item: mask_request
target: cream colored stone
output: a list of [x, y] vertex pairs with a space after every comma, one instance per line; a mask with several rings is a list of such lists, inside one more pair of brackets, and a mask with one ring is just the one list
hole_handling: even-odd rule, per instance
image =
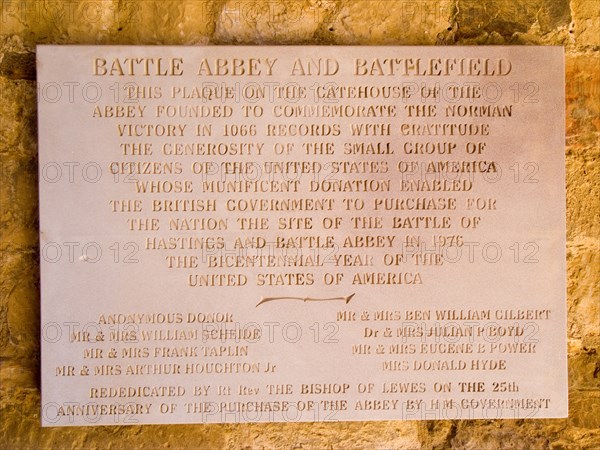
[[[200, 283], [190, 281], [200, 273], [216, 274], [212, 267], [200, 259], [192, 270], [176, 273], [160, 263], [165, 258], [154, 251], [145, 251], [144, 242], [150, 235], [162, 238], [170, 236], [185, 237], [185, 233], [177, 233], [172, 227], [168, 235], [165, 215], [151, 213], [149, 196], [132, 192], [129, 184], [115, 183], [113, 177], [103, 177], [92, 184], [80, 176], [70, 182], [63, 176], [60, 181], [40, 177], [40, 248], [63, 248], [62, 255], [52, 262], [42, 250], [41, 269], [42, 301], [42, 326], [59, 323], [91, 324], [102, 317], [127, 311], [142, 315], [166, 312], [185, 318], [197, 311], [199, 301], [208, 310], [217, 309], [233, 316], [241, 323], [258, 323], [263, 335], [250, 350], [251, 356], [225, 355], [218, 363], [253, 363], [267, 374], [269, 366], [278, 368], [271, 383], [288, 383], [294, 390], [289, 396], [269, 394], [265, 385], [257, 383], [247, 372], [234, 370], [220, 385], [232, 393], [229, 402], [243, 401], [247, 398], [253, 401], [281, 401], [298, 402], [307, 397], [311, 401], [309, 409], [299, 407], [300, 414], [290, 417], [286, 414], [241, 416], [233, 420], [227, 408], [223, 414], [210, 414], [200, 417], [184, 406], [196, 401], [194, 392], [196, 377], [182, 371], [177, 387], [185, 388], [180, 398], [170, 400], [182, 411], [170, 417], [159, 410], [159, 399], [145, 399], [149, 411], [135, 416], [141, 423], [194, 423], [200, 420], [213, 422], [248, 421], [275, 422], [284, 420], [301, 421], [327, 421], [330, 416], [319, 407], [327, 397], [311, 393], [301, 393], [301, 386], [323, 380], [336, 380], [344, 385], [344, 391], [335, 399], [348, 402], [335, 416], [335, 420], [387, 420], [412, 417], [422, 420], [438, 411], [439, 417], [487, 417], [493, 409], [503, 418], [513, 418], [513, 412], [505, 407], [476, 405], [467, 407], [460, 401], [473, 396], [460, 393], [458, 386], [443, 398], [458, 404], [456, 414], [448, 416], [440, 405], [435, 387], [442, 380], [455, 386], [460, 385], [467, 375], [454, 368], [425, 369], [433, 361], [432, 353], [465, 353], [452, 359], [489, 389], [496, 383], [512, 380], [521, 385], [522, 393], [518, 398], [527, 400], [532, 394], [550, 401], [537, 412], [537, 417], [564, 417], [567, 411], [566, 390], [566, 356], [564, 352], [564, 265], [562, 261], [565, 233], [563, 216], [564, 192], [562, 181], [564, 169], [562, 110], [549, 117], [548, 112], [563, 104], [562, 74], [551, 71], [532, 72], [538, 66], [548, 68], [563, 67], [562, 49], [549, 47], [536, 49], [512, 47], [509, 51], [495, 47], [481, 47], [469, 50], [474, 58], [488, 58], [492, 61], [512, 61], [512, 71], [501, 81], [508, 86], [521, 81], [525, 75], [541, 87], [536, 102], [518, 105], [528, 118], [528, 122], [500, 118], [481, 121], [490, 127], [489, 137], [476, 138], [489, 145], [485, 152], [495, 163], [491, 173], [511, 167], [523, 160], [539, 165], [536, 186], [517, 185], [511, 175], [487, 184], [477, 175], [467, 187], [468, 195], [457, 195], [456, 206], [445, 211], [448, 233], [460, 233], [465, 242], [473, 240], [480, 243], [494, 242], [500, 254], [515, 248], [515, 242], [532, 240], [539, 245], [538, 263], [528, 265], [516, 264], [513, 257], [500, 258], [490, 265], [486, 253], [472, 252], [477, 254], [474, 261], [460, 252], [458, 258], [449, 257], [432, 272], [427, 271], [417, 262], [409, 261], [397, 270], [409, 275], [403, 284], [412, 283], [414, 275], [421, 287], [391, 286], [400, 282], [356, 282], [356, 277], [366, 271], [339, 265], [337, 270], [346, 277], [333, 286], [325, 281], [331, 269], [321, 263], [305, 270], [311, 278], [310, 287], [300, 287], [301, 282], [286, 286], [257, 282], [264, 276], [265, 268], [255, 266], [232, 269], [244, 279], [240, 286], [219, 284], [212, 295], [208, 289], [197, 290]], [[66, 151], [73, 160], [82, 168], [88, 161], [97, 161], [103, 168], [124, 155], [118, 142], [129, 142], [118, 138], [113, 121], [92, 118], [93, 107], [79, 98], [69, 102], [64, 96], [62, 101], [39, 101], [39, 122], [40, 164], [42, 168], [61, 160]], [[449, 325], [443, 320], [451, 320], [472, 331], [473, 335], [468, 341], [472, 348], [456, 351], [445, 347], [455, 339], [441, 339], [441, 349], [429, 350], [415, 350], [402, 374], [405, 382], [423, 382], [422, 394], [413, 397], [420, 407], [414, 408], [412, 402], [404, 401], [404, 396], [383, 387], [397, 381], [399, 373], [381, 368], [381, 357], [358, 355], [348, 351], [358, 344], [370, 345], [374, 352], [393, 354], [388, 345], [409, 342], [415, 348], [436, 346], [440, 339], [437, 335], [411, 339], [407, 341], [389, 340], [399, 322], [385, 323], [386, 337], [377, 317], [370, 323], [358, 320], [364, 310], [411, 311], [417, 304], [431, 316], [422, 318], [426, 329]], [[256, 67], [245, 71], [262, 75], [255, 80], [285, 85], [298, 66], [298, 56], [293, 52], [300, 47], [187, 47], [177, 50], [182, 64], [179, 77], [149, 76], [143, 73], [128, 79], [135, 83], [159, 83], [164, 92], [172, 92], [176, 86], [197, 84], [199, 63], [210, 61], [243, 61], [247, 55], [253, 55]], [[268, 320], [288, 320], [281, 309], [268, 307], [258, 310], [254, 307], [273, 300], [303, 300], [299, 295], [314, 299], [344, 300], [357, 299], [345, 307], [358, 319], [341, 324], [338, 307], [318, 310], [323, 321], [339, 321], [340, 337], [332, 344], [307, 347], [304, 340], [298, 347], [272, 346], [265, 336], [263, 321]], [[89, 72], [92, 61], [124, 60], [133, 53], [138, 58], [160, 58], [162, 62], [172, 55], [171, 48], [102, 46], [45, 46], [38, 48], [38, 81], [42, 86], [52, 82], [64, 86], [75, 74], [82, 83], [96, 82], [99, 91], [108, 92], [115, 78], [95, 76]], [[379, 233], [390, 234], [389, 242], [378, 244], [359, 243], [357, 251], [369, 257], [367, 272], [384, 273], [391, 269], [383, 256], [390, 252], [405, 251], [397, 236], [410, 231], [424, 241], [430, 238], [428, 231], [393, 230], [392, 224], [400, 213], [388, 210], [376, 212], [372, 205], [365, 206], [363, 215], [379, 215], [380, 224], [352, 225], [354, 212], [349, 212], [342, 206], [348, 195], [335, 191], [328, 183], [321, 187], [303, 177], [296, 186], [301, 199], [317, 196], [323, 192], [336, 202], [331, 214], [341, 218], [339, 229], [327, 231], [322, 227], [310, 224], [311, 233], [322, 239], [329, 235], [334, 236], [340, 247], [347, 247], [348, 236], [356, 236], [361, 239], [367, 228], [380, 228]], [[69, 385], [69, 401], [83, 402], [87, 398], [93, 378], [81, 368], [94, 363], [78, 349], [77, 344], [63, 339], [43, 344], [42, 360], [43, 404], [63, 402], [62, 393]], [[512, 318], [510, 324], [516, 323], [521, 329], [528, 328], [530, 319], [538, 326], [536, 337], [541, 342], [539, 350], [530, 350], [524, 355], [501, 349], [515, 341], [506, 334], [499, 341], [476, 330], [493, 326], [507, 310], [514, 314], [523, 310], [552, 310], [552, 314], [526, 319]], [[405, 66], [408, 74], [403, 80], [419, 83], [429, 82], [430, 78], [414, 74], [413, 58], [418, 55], [423, 63], [429, 58], [456, 58], [449, 61], [463, 61], [464, 52], [456, 47], [445, 49], [430, 46], [425, 48], [403, 47], [370, 47], [369, 57], [384, 61], [410, 62]], [[301, 58], [335, 58], [335, 69], [326, 81], [346, 85], [357, 81], [361, 67], [353, 63], [366, 55], [364, 47], [344, 47], [339, 57], [335, 47], [301, 47]], [[116, 273], [113, 259], [101, 258], [130, 230], [125, 219], [143, 220], [160, 217], [161, 226], [150, 233], [130, 233], [128, 238], [139, 246], [138, 265], [121, 265]], [[268, 148], [264, 150], [246, 150], [244, 156], [250, 156], [258, 165], [269, 164], [274, 156], [266, 131], [271, 124], [279, 122], [274, 113], [266, 112], [261, 118], [244, 120], [256, 128], [252, 140]], [[279, 241], [280, 237], [298, 236], [297, 232], [287, 233], [273, 224], [285, 213], [268, 210], [256, 215], [272, 225], [256, 233], [267, 242]], [[287, 139], [296, 147], [288, 157], [304, 165], [317, 160], [320, 167], [314, 172], [319, 173], [329, 157], [301, 148], [307, 138], [291, 138]], [[354, 133], [353, 127], [341, 125], [346, 119], [323, 117], [319, 121], [327, 127], [338, 127], [337, 135], [328, 137], [331, 147], [342, 148]], [[231, 195], [214, 190], [200, 195], [217, 203], [216, 213], [210, 215], [233, 224], [240, 218], [239, 213], [223, 210]], [[128, 198], [145, 204], [135, 215], [115, 214], [106, 207], [108, 199]], [[294, 310], [294, 323], [302, 330], [314, 329], [316, 308], [303, 307]], [[488, 212], [476, 211], [460, 198], [493, 198], [495, 204], [508, 206]], [[141, 378], [122, 371], [104, 382], [106, 387], [117, 388], [128, 383], [142, 383]], [[239, 152], [217, 155], [201, 148], [201, 160], [219, 165], [223, 160], [234, 161], [241, 156]], [[407, 157], [394, 142], [385, 157], [390, 168], [406, 162]], [[170, 365], [172, 359], [153, 350], [164, 343], [157, 338], [144, 342], [156, 358], [151, 363]], [[464, 83], [463, 69], [450, 65], [444, 83]], [[453, 144], [458, 154], [474, 137], [459, 137], [457, 130], [454, 137], [444, 138]], [[502, 358], [493, 369], [471, 369], [471, 360], [487, 361]], [[205, 394], [207, 401], [221, 404], [222, 399], [213, 382], [208, 382], [211, 390]], [[232, 249], [234, 238], [248, 236], [231, 226], [229, 237], [225, 237], [228, 252]], [[390, 170], [388, 175], [392, 186], [382, 190], [392, 192], [400, 190], [399, 175]], [[464, 219], [475, 213], [482, 229], [466, 230]], [[159, 149], [165, 138], [150, 133], [143, 141]], [[71, 367], [81, 371], [71, 376], [55, 376], [56, 367]], [[82, 253], [91, 241], [95, 243], [98, 249], [91, 252], [96, 261], [87, 262]], [[161, 322], [152, 328], [166, 334], [177, 330], [177, 326]], [[191, 220], [203, 214], [171, 213], [168, 219]], [[92, 345], [110, 358], [112, 344], [106, 341]], [[295, 82], [308, 93], [316, 81], [306, 77]], [[179, 357], [181, 365], [204, 363], [203, 357]], [[75, 242], [84, 249], [76, 248], [74, 257], [68, 258], [64, 243]], [[363, 99], [347, 98], [343, 103], [358, 112]], [[336, 150], [336, 159], [344, 161], [361, 161], [362, 155], [342, 156], [341, 150]], [[497, 391], [493, 398], [512, 401], [515, 397], [511, 391]], [[450, 305], [458, 313], [451, 319], [439, 318], [437, 311], [447, 311]], [[259, 388], [251, 397], [245, 397], [238, 387], [246, 385]], [[233, 69], [229, 69], [229, 74], [218, 79], [233, 85], [238, 79]], [[182, 176], [173, 175], [168, 179], [177, 180], [197, 178], [189, 171], [182, 168]], [[173, 157], [154, 151], [153, 160], [162, 163], [171, 161]], [[214, 142], [227, 146], [229, 138], [215, 130]], [[363, 194], [359, 188], [354, 196], [389, 198], [389, 193]], [[372, 393], [362, 396], [360, 385], [371, 382], [375, 388]], [[498, 138], [508, 147], [523, 147], [517, 156], [498, 145]], [[112, 363], [124, 366], [130, 362], [128, 357], [114, 355]], [[394, 105], [392, 116], [404, 109], [401, 99], [389, 101]], [[483, 308], [479, 298], [494, 297], [493, 307]], [[288, 197], [274, 189], [267, 195], [271, 198], [283, 199]], [[187, 100], [176, 98], [168, 103], [178, 107], [188, 104]], [[422, 167], [432, 162], [428, 157], [412, 159]], [[412, 136], [413, 142], [423, 144], [432, 142], [427, 138]], [[242, 111], [234, 102], [228, 102], [234, 116]], [[59, 417], [56, 425], [69, 426], [69, 418]], [[405, 226], [405, 228], [438, 228], [438, 225], [417, 225]], [[439, 110], [449, 107], [450, 100], [446, 98], [439, 103]], [[171, 124], [183, 125], [181, 135], [188, 121], [172, 119]], [[143, 177], [152, 182], [165, 179], [163, 175]], [[158, 376], [145, 376], [145, 382], [157, 384]], [[390, 133], [395, 143], [403, 139], [397, 131]], [[75, 424], [84, 424], [86, 414], [73, 419]], [[365, 77], [362, 82], [373, 86], [378, 80]], [[174, 250], [170, 254], [178, 258], [189, 253]], [[396, 67], [396, 80], [403, 75], [403, 66]], [[290, 269], [272, 268], [274, 274], [286, 273]], [[554, 149], [542, 157], [537, 148]], [[105, 416], [98, 423], [107, 424], [115, 419]], [[144, 334], [147, 329], [143, 320], [139, 325], [139, 332]], [[267, 111], [270, 106], [268, 100], [258, 103]], [[364, 137], [363, 142], [376, 144], [377, 139]], [[219, 120], [207, 119], [216, 128], [220, 126]], [[508, 334], [511, 330], [505, 321], [501, 328]], [[473, 135], [487, 135], [488, 131], [479, 129]], [[406, 119], [408, 123], [420, 125], [423, 121]], [[380, 331], [367, 333], [365, 327], [373, 327]], [[258, 198], [251, 191], [241, 197]], [[254, 355], [270, 354], [267, 361]], [[480, 84], [490, 80], [473, 76]], [[376, 291], [378, 303], [369, 302]], [[80, 147], [73, 146], [74, 141], [87, 143]], [[349, 374], [344, 371], [345, 366], [354, 368]], [[53, 422], [44, 420], [44, 426], [52, 426]], [[486, 308], [485, 318], [477, 313]], [[386, 356], [394, 361], [403, 356]], [[201, 192], [201, 187], [189, 188], [195, 192]], [[182, 199], [173, 193], [168, 199]], [[342, 175], [340, 179], [346, 181], [353, 178]], [[463, 317], [462, 311], [476, 314]], [[201, 345], [194, 338], [190, 345]], [[545, 371], [536, 371], [537, 367], [547, 367]], [[195, 133], [188, 128], [187, 138]], [[404, 312], [403, 320], [412, 320]], [[374, 409], [366, 405], [378, 402]], [[210, 363], [203, 372], [210, 373]], [[464, 346], [467, 340], [461, 339], [460, 346]], [[107, 327], [102, 327], [104, 334], [108, 335]], [[394, 119], [388, 127], [394, 129]], [[522, 372], [532, 372], [524, 378]], [[347, 117], [360, 117], [354, 113]], [[281, 252], [273, 250], [277, 257]], [[499, 348], [489, 342], [500, 344]], [[68, 291], [63, 286], [72, 286]]]

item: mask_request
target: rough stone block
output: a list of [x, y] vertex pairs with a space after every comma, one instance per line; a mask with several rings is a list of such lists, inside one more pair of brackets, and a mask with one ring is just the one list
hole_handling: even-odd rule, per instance
[[218, 2], [207, 1], [185, 0], [187, 1], [138, 1], [118, 2], [114, 29], [111, 38], [113, 43], [128, 44], [132, 43], [141, 44], [186, 45], [207, 43], [209, 36], [214, 32], [214, 21]]
[[6, 36], [15, 35], [20, 36], [28, 49], [34, 50], [36, 44], [46, 44], [50, 43], [65, 44], [97, 44], [106, 43], [111, 33], [111, 29], [119, 12], [119, 3], [132, 4], [137, 2], [119, 2], [111, 0], [74, 0], [66, 1], [32, 0], [16, 1], [8, 0], [2, 2], [0, 21], [2, 25], [1, 33]]
[[598, 49], [600, 46], [600, 3], [596, 0], [573, 0], [571, 3], [573, 18], [573, 26], [572, 30], [575, 36], [579, 46], [588, 49]]
[[355, 44], [360, 43], [379, 44], [430, 45], [439, 43], [445, 39], [445, 35], [451, 25], [454, 1], [443, 0], [425, 1], [408, 1], [366, 0], [367, 1], [345, 2], [327, 28], [335, 42], [341, 44]]
[[284, 2], [269, 0], [261, 0], [249, 2], [243, 2], [232, 0], [223, 4], [218, 15], [213, 39], [215, 43], [264, 44], [294, 44], [312, 42], [318, 36], [323, 25], [336, 10], [338, 2], [308, 0], [304, 1]]
[[484, 33], [490, 33], [494, 32], [503, 37], [506, 42], [510, 42], [513, 36], [531, 31], [544, 34], [554, 30], [558, 27], [565, 27], [570, 23], [571, 14], [568, 0], [492, 0], [484, 2], [473, 0], [457, 0], [455, 19], [458, 38], [475, 38]]

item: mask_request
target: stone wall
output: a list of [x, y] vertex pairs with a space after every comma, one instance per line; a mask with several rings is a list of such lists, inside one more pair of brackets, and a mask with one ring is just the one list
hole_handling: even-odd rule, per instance
[[[600, 449], [600, 0], [300, 0], [130, 1], [124, 0], [1, 1], [0, 30], [0, 444], [1, 448], [77, 448], [94, 449], [139, 448], [266, 449], [270, 448], [325, 449], [417, 448], [518, 449], [546, 448], [559, 449]], [[82, 428], [40, 428], [39, 259], [38, 251], [35, 44], [160, 44], [203, 45], [240, 44], [531, 45], [559, 45], [565, 48], [567, 65], [566, 116], [569, 387], [570, 405], [568, 420], [505, 420], [346, 423], [88, 427]]]

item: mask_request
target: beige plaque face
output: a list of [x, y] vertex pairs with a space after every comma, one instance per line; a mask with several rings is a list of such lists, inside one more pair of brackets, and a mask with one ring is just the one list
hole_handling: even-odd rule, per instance
[[42, 310], [42, 422], [44, 426], [182, 423], [332, 421], [565, 417], [567, 413], [565, 274], [564, 74], [562, 47], [172, 47], [42, 46], [38, 50], [40, 226]]

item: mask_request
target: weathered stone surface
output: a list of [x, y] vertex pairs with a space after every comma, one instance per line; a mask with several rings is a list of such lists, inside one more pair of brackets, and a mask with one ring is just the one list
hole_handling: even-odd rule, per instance
[[339, 11], [326, 29], [335, 43], [342, 44], [357, 44], [366, 42], [382, 45], [401, 42], [406, 45], [429, 45], [437, 43], [444, 39], [444, 34], [450, 26], [454, 1], [444, 0], [405, 2], [391, 2], [384, 0], [365, 0], [367, 1], [343, 2]]
[[213, 34], [218, 2], [189, 0], [185, 1], [163, 1], [159, 2], [147, 1], [125, 2], [115, 2], [116, 14], [114, 14], [114, 24], [110, 38], [113, 43], [128, 44], [132, 42], [149, 45], [156, 44], [187, 45], [207, 43], [209, 35]]
[[23, 205], [23, 207], [7, 208], [0, 213], [0, 226], [2, 226], [0, 233], [3, 251], [8, 251], [12, 249], [31, 250], [36, 251], [37, 243], [37, 177], [35, 160], [12, 160], [6, 156], [0, 169], [2, 181], [6, 183], [0, 195], [0, 200], [8, 205]]
[[[4, 77], [0, 77], [0, 112], [5, 120], [0, 123], [0, 154], [7, 156], [13, 155], [19, 159], [35, 157], [37, 153], [36, 140], [36, 92], [34, 83], [20, 80], [9, 80]], [[29, 102], [29, 107], [24, 107], [24, 102]]]
[[600, 428], [600, 394], [597, 389], [592, 391], [575, 391], [570, 393], [570, 424], [574, 427], [593, 430], [597, 433]]
[[[26, 0], [1, 2], [0, 28], [0, 446], [11, 449], [48, 448], [188, 448], [219, 449], [292, 448], [305, 449], [414, 448], [516, 449], [547, 448], [557, 450], [600, 449], [600, 242], [600, 56], [600, 2], [596, 0], [386, 0], [382, 1], [304, 0], [290, 2], [260, 0], [170, 1], [72, 0], [67, 2]], [[455, 421], [307, 424], [92, 427], [68, 429], [39, 428], [39, 313], [37, 235], [36, 91], [33, 70], [35, 45], [48, 43], [179, 44], [227, 43], [346, 44], [537, 44], [565, 45], [567, 53], [567, 183], [570, 418], [565, 420]]]
[[220, 9], [213, 39], [214, 43], [261, 44], [295, 44], [313, 42], [326, 39], [321, 32], [322, 28], [337, 10], [339, 2], [331, 1], [318, 1], [312, 0], [293, 2], [284, 2], [263, 0], [248, 2], [226, 1]]
[[0, 287], [0, 297], [6, 304], [6, 325], [8, 333], [6, 344], [3, 348], [2, 353], [7, 352], [22, 360], [31, 359], [32, 356], [37, 358], [39, 347], [39, 304], [38, 295], [39, 285], [32, 279], [22, 280], [20, 276], [23, 273], [35, 272], [38, 264], [37, 257], [34, 253], [11, 253], [8, 253], [3, 261], [2, 273], [3, 281]]
[[438, 421], [427, 421], [429, 422], [419, 424], [419, 436], [421, 440], [421, 444], [422, 448], [434, 450], [439, 450], [451, 447], [452, 443], [457, 431], [457, 421], [444, 421], [440, 420]]
[[36, 44], [56, 43], [61, 44], [97, 44], [106, 43], [116, 16], [121, 12], [117, 7], [119, 3], [112, 0], [101, 0], [97, 1], [79, 0], [65, 2], [28, 0], [26, 1], [8, 1], [2, 2], [2, 34], [8, 36], [16, 35], [22, 38], [28, 49], [34, 50]]
[[0, 123], [0, 201], [3, 206], [0, 210], [0, 248], [5, 251], [12, 249], [30, 249], [37, 246], [37, 157], [36, 134], [36, 96], [34, 83], [21, 80], [9, 80], [0, 76], [0, 114], [3, 119]]
[[[3, 448], [14, 449], [47, 448], [98, 449], [153, 449], [158, 448], [189, 449], [193, 448], [206, 449], [219, 449], [226, 448], [226, 436], [230, 434], [232, 426], [213, 425], [200, 427], [190, 426], [149, 427], [134, 426], [114, 426], [71, 428], [39, 428], [40, 413], [39, 408], [40, 401], [38, 389], [28, 389], [20, 388], [11, 392], [2, 387], [0, 405], [0, 414], [2, 418]], [[5, 430], [11, 430], [10, 435], [5, 434]]]
[[[460, 0], [456, 2], [454, 19], [455, 19], [456, 34], [459, 39], [472, 39], [479, 43], [479, 39], [493, 32], [502, 37], [504, 42], [511, 43], [525, 34], [542, 35], [552, 32], [561, 27], [567, 27], [571, 20], [569, 0], [495, 0], [484, 2], [473, 0]], [[524, 43], [528, 43], [526, 39]]]
[[567, 81], [566, 88], [566, 99], [567, 103], [566, 114], [567, 140], [567, 200], [568, 238], [573, 239], [577, 236], [585, 236], [589, 238], [597, 238], [600, 232], [600, 217], [589, 212], [600, 210], [600, 168], [597, 163], [600, 153], [600, 83], [600, 59], [599, 55], [579, 56], [567, 57], [566, 72]]
[[573, 18], [573, 24], [572, 31], [580, 46], [587, 49], [598, 49], [600, 46], [600, 3], [595, 0], [579, 0], [571, 2], [571, 6]]
[[522, 420], [518, 421], [495, 422], [493, 421], [487, 422], [485, 421], [473, 423], [467, 422], [459, 425], [456, 434], [451, 443], [452, 447], [459, 448], [491, 450], [502, 448], [508, 448], [522, 450], [547, 448], [551, 437], [542, 427], [541, 423], [534, 423], [530, 424]]
[[577, 145], [580, 147], [597, 146], [600, 130], [600, 103], [597, 99], [600, 95], [600, 56], [597, 54], [587, 55], [568, 56], [566, 60], [566, 68], [567, 132], [568, 143]]
[[420, 444], [416, 423], [382, 422], [360, 423], [355, 422], [337, 423], [333, 422], [325, 424], [321, 423], [311, 424], [268, 424], [240, 426], [233, 429], [227, 440], [226, 448], [232, 449], [245, 448], [252, 449], [256, 448], [315, 449], [325, 448], [344, 449], [383, 448], [418, 448]]
[[568, 246], [568, 284], [567, 284], [569, 303], [568, 329], [569, 337], [580, 339], [585, 338], [589, 339], [600, 338], [600, 300], [600, 285], [598, 281], [598, 273], [600, 273], [600, 246], [597, 240], [593, 239], [579, 239]]
[[26, 53], [8, 52], [8, 51], [3, 54], [3, 58], [0, 62], [0, 76], [10, 79], [35, 80], [36, 75], [35, 60], [35, 55], [32, 53]]
[[595, 346], [587, 346], [583, 344], [573, 343], [570, 354], [569, 365], [569, 380], [573, 391], [587, 391], [600, 390], [600, 353]]

